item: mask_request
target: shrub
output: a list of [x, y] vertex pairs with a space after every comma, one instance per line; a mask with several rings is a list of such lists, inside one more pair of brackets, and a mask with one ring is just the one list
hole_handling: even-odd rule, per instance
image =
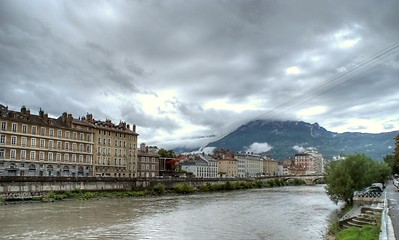
[[165, 188], [164, 184], [160, 183], [157, 183], [154, 187], [153, 189], [154, 193], [159, 194], [157, 195], [161, 195], [165, 193]]
[[185, 183], [181, 183], [183, 184], [178, 184], [174, 186], [174, 190], [176, 193], [180, 193], [187, 194], [194, 192], [195, 189], [187, 184]]

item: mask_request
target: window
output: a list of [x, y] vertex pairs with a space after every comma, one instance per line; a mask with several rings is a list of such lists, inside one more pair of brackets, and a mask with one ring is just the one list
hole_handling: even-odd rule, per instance
[[17, 137], [15, 136], [11, 136], [11, 145], [16, 145], [17, 141]]
[[98, 144], [101, 144], [101, 140], [102, 139], [98, 138]]
[[89, 134], [87, 134], [87, 139], [85, 140], [90, 142], [91, 140], [91, 135]]
[[69, 139], [70, 137], [70, 133], [71, 132], [67, 131], [65, 133], [66, 138]]
[[91, 164], [91, 162], [90, 155], [86, 155], [86, 163]]
[[57, 132], [57, 136], [58, 138], [62, 138], [62, 130], [58, 130]]
[[2, 122], [1, 125], [1, 129], [2, 131], [6, 131], [7, 126], [6, 122]]
[[53, 140], [49, 140], [49, 141], [48, 145], [49, 149], [53, 149], [54, 145], [54, 144]]
[[21, 150], [20, 154], [20, 158], [23, 160], [27, 159], [26, 158], [26, 150]]
[[64, 154], [64, 161], [69, 161], [69, 154]]
[[30, 154], [30, 160], [35, 160], [36, 158], [36, 152], [35, 151], [31, 151]]
[[80, 140], [84, 141], [84, 134], [82, 133], [80, 133]]
[[36, 147], [36, 140], [37, 139], [33, 138], [31, 140], [31, 147]]
[[4, 159], [5, 153], [5, 149], [0, 149], [0, 159]]
[[22, 133], [27, 133], [27, 125], [22, 125]]
[[17, 123], [12, 123], [12, 130], [13, 132], [17, 132]]
[[152, 165], [152, 171], [155, 171], [156, 169], [155, 165]]
[[53, 161], [53, 154], [54, 153], [50, 152], [48, 154], [48, 161]]
[[56, 155], [56, 159], [57, 161], [61, 161], [61, 153], [57, 153]]
[[41, 127], [40, 132], [40, 134], [44, 136], [46, 133], [46, 128], [45, 127]]
[[87, 145], [86, 147], [86, 151], [87, 153], [91, 153], [91, 149], [90, 145]]
[[22, 137], [21, 140], [21, 145], [22, 147], [26, 147], [27, 145], [27, 138], [26, 137]]
[[42, 162], [45, 158], [45, 156], [44, 152], [40, 152], [39, 154], [39, 158]]
[[69, 150], [69, 142], [65, 142], [65, 150]]
[[16, 156], [16, 150], [15, 149], [11, 149], [10, 152], [10, 159], [11, 159], [15, 160]]
[[40, 139], [40, 148], [45, 148], [45, 140], [44, 139]]
[[36, 134], [37, 128], [36, 126], [32, 126], [31, 130], [31, 134]]
[[5, 135], [1, 135], [0, 138], [0, 145], [4, 145], [6, 141], [6, 136]]
[[73, 139], [77, 140], [77, 133], [75, 132], [73, 132]]
[[84, 144], [80, 144], [79, 150], [81, 151], [79, 152], [84, 152]]
[[76, 162], [76, 154], [72, 154], [72, 162]]
[[61, 141], [57, 141], [57, 149], [61, 149], [62, 147], [62, 142]]
[[72, 151], [77, 151], [77, 144], [76, 143], [72, 143]]
[[54, 135], [54, 129], [50, 129], [49, 134], [49, 136], [53, 137]]
[[82, 163], [83, 163], [84, 156], [83, 155], [79, 155], [79, 162]]

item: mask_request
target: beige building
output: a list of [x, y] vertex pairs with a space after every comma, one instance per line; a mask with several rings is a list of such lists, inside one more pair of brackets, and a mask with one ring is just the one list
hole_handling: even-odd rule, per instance
[[226, 150], [221, 150], [215, 152], [212, 157], [216, 160], [218, 161], [218, 172], [221, 177], [238, 177], [238, 160], [234, 158], [235, 154], [236, 153]]
[[93, 120], [92, 115], [88, 115], [84, 118], [74, 119], [71, 114], [64, 113], [58, 118], [51, 118], [41, 110], [38, 115], [31, 114], [29, 109], [22, 107], [20, 112], [10, 110], [0, 104], [0, 175], [13, 176], [97, 176], [124, 177], [136, 177], [136, 159], [137, 135], [134, 126], [132, 131], [129, 126], [122, 122], [118, 126], [109, 121], [104, 122]]
[[263, 173], [263, 162], [260, 155], [255, 154], [251, 153], [242, 152], [240, 153], [235, 153], [234, 158], [238, 160], [238, 176], [241, 177], [258, 177], [262, 175]]
[[270, 176], [277, 175], [279, 171], [278, 168], [278, 161], [274, 160], [270, 157], [269, 156], [265, 156], [261, 159], [263, 159], [263, 172], [266, 176]]
[[138, 137], [135, 124], [130, 130], [130, 125], [123, 122], [121, 122], [117, 125], [110, 120], [102, 121], [98, 120], [94, 120], [91, 114], [88, 114], [83, 120], [88, 123], [92, 123], [95, 128], [94, 133], [94, 176], [117, 177], [136, 177], [137, 167], [137, 145]]
[[41, 109], [38, 115], [31, 114], [30, 110], [23, 106], [20, 112], [10, 110], [2, 105], [0, 105], [0, 175], [11, 176], [92, 176], [93, 172], [93, 126], [80, 120], [73, 119], [71, 114], [63, 113], [58, 119], [50, 118]]

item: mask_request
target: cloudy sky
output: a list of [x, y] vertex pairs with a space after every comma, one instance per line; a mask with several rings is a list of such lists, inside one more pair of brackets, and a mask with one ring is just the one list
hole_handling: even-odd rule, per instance
[[183, 145], [203, 144], [225, 134], [242, 124], [254, 119], [300, 120], [312, 123], [317, 122], [330, 131], [380, 132], [399, 130], [399, 86], [399, 2], [394, 0], [376, 1], [346, 1], [294, 0], [290, 1], [210, 0], [108, 1], [2, 0], [0, 4], [0, 103], [18, 111], [23, 104], [36, 113], [40, 108], [57, 118], [65, 111], [77, 117], [92, 113], [95, 119], [110, 119], [118, 124], [120, 119], [136, 125], [140, 142], [167, 148]]

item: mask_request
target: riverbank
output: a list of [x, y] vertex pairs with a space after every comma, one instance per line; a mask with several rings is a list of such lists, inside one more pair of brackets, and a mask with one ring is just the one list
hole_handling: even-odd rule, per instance
[[258, 188], [266, 188], [284, 186], [295, 186], [304, 185], [307, 183], [301, 179], [297, 179], [287, 182], [281, 179], [273, 179], [275, 180], [263, 181], [256, 180], [246, 181], [230, 181], [223, 183], [207, 183], [197, 187], [191, 186], [186, 183], [179, 183], [170, 188], [166, 188], [164, 184], [160, 182], [151, 188], [144, 188], [140, 190], [122, 191], [86, 191], [78, 189], [70, 191], [58, 191], [60, 192], [49, 191], [46, 195], [23, 199], [11, 200], [0, 199], [0, 204], [32, 203], [37, 202], [50, 202], [62, 200], [69, 200], [73, 199], [78, 200], [83, 200], [103, 198], [113, 198], [136, 197], [154, 196], [168, 194], [189, 194], [197, 192], [210, 192], [227, 191]]

